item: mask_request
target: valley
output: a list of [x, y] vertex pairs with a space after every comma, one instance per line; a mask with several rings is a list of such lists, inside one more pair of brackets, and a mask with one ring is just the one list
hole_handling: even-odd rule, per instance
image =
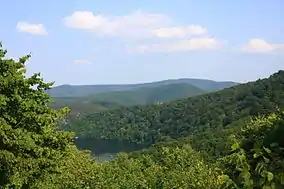
[[[89, 115], [96, 113], [127, 107], [146, 105], [161, 105], [175, 100], [179, 100], [208, 93], [230, 87], [239, 84], [232, 82], [219, 82], [210, 80], [196, 79], [178, 79], [176, 80], [168, 80], [150, 83], [126, 85], [101, 85], [79, 86], [60, 86], [53, 88], [49, 91], [49, 94], [55, 94], [54, 98], [55, 102], [51, 103], [51, 106], [58, 109], [59, 108], [67, 107], [71, 109], [68, 119], [72, 122], [64, 129], [68, 131], [70, 126], [77, 123], [76, 128], [69, 131], [75, 131], [77, 128], [86, 131], [88, 126], [81, 124], [81, 119], [85, 119]], [[90, 136], [83, 136], [82, 139], [78, 132], [75, 133], [80, 137], [79, 140], [75, 140], [76, 145], [80, 150], [84, 149], [91, 150], [98, 158], [103, 157], [102, 159], [112, 159], [114, 154], [122, 152], [130, 152], [143, 149], [150, 146], [150, 144], [138, 144], [132, 141], [117, 139], [105, 139], [87, 138]]]
[[[209, 189], [269, 188], [282, 189], [284, 184], [284, 71], [280, 70], [266, 78], [242, 84], [218, 82], [209, 81], [212, 85], [199, 80], [203, 84], [199, 86], [186, 83], [176, 83], [177, 79], [171, 83], [159, 85], [168, 81], [150, 83], [138, 89], [137, 85], [98, 87], [90, 86], [66, 87], [51, 88], [53, 83], [45, 83], [39, 73], [27, 78], [25, 64], [30, 56], [22, 57], [17, 61], [5, 57], [7, 51], [0, 49], [0, 166], [0, 188], [30, 189], [45, 188], [61, 189], [68, 188], [80, 189], [97, 188], [128, 188], [164, 188], [168, 189], [177, 188]], [[50, 97], [50, 89], [58, 96]], [[185, 81], [197, 81], [192, 78]]]
[[[165, 142], [181, 138], [196, 138], [197, 135], [207, 133], [211, 130], [212, 133], [216, 127], [222, 130], [222, 128], [236, 128], [232, 126], [238, 122], [242, 123], [246, 120], [253, 116], [262, 115], [267, 115], [277, 111], [277, 108], [284, 109], [284, 97], [283, 90], [284, 72], [280, 71], [269, 78], [264, 79], [253, 82], [238, 85], [212, 93], [204, 94], [174, 101], [165, 102], [162, 104], [153, 104], [134, 106], [131, 107], [125, 106], [112, 110], [99, 112], [90, 114], [67, 125], [63, 130], [72, 131], [82, 140], [87, 137], [87, 143], [81, 142], [80, 147], [84, 146], [98, 155], [102, 155], [105, 153], [114, 153], [110, 148], [117, 146], [105, 141], [111, 140], [126, 142], [125, 149], [118, 147], [116, 153], [120, 152], [128, 152], [140, 149], [144, 146], [149, 146], [158, 142]], [[99, 149], [103, 150], [102, 148], [109, 149], [102, 153], [94, 149]], [[89, 140], [97, 141], [100, 145], [99, 148], [95, 141], [90, 145]], [[126, 146], [132, 146], [129, 150]], [[200, 146], [196, 146], [199, 150]]]
[[219, 90], [233, 86], [238, 84], [233, 82], [218, 82], [209, 80], [195, 79], [181, 79], [177, 80], [169, 80], [143, 84], [121, 85], [101, 85], [79, 86], [61, 86], [55, 87], [48, 91], [49, 94], [53, 95], [55, 102], [51, 103], [51, 107], [58, 108], [68, 107], [72, 110], [68, 118], [73, 119], [89, 114], [122, 107], [129, 106], [153, 104], [182, 99], [203, 94], [210, 92]]

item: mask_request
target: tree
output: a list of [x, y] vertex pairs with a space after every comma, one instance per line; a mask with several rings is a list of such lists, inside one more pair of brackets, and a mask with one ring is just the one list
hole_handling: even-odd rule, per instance
[[52, 183], [56, 176], [62, 172], [60, 165], [62, 161], [73, 152], [77, 150], [74, 146], [72, 141], [74, 137], [72, 133], [68, 132], [56, 131], [57, 126], [67, 114], [69, 110], [65, 108], [58, 110], [51, 109], [47, 104], [52, 101], [51, 97], [45, 93], [54, 83], [45, 83], [38, 72], [30, 77], [26, 76], [25, 64], [31, 56], [29, 55], [22, 57], [17, 61], [9, 58], [5, 58], [7, 51], [2, 48], [2, 44], [0, 42], [0, 188], [49, 188], [46, 183]]
[[261, 117], [253, 119], [246, 127], [244, 127], [240, 133], [230, 136], [234, 143], [232, 146], [232, 153], [220, 159], [219, 162], [224, 171], [227, 175], [225, 177], [227, 182], [223, 182], [227, 184], [233, 184], [237, 188], [245, 188], [252, 189], [257, 188], [270, 189], [283, 188], [284, 184], [284, 144], [283, 140], [284, 126], [284, 112], [280, 112], [274, 113], [266, 117]]

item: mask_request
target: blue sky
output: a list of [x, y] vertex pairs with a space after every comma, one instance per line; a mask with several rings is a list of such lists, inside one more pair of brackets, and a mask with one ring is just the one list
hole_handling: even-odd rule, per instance
[[269, 1], [261, 0], [219, 0], [215, 1], [201, 0], [154, 0], [132, 1], [122, 0], [118, 1], [112, 0], [97, 1], [91, 0], [46, 1], [30, 0], [21, 1], [17, 0], [10, 0], [1, 2], [0, 33], [0, 40], [9, 52], [7, 56], [16, 57], [32, 52], [32, 57], [28, 64], [28, 73], [41, 72], [46, 81], [56, 81], [56, 85], [65, 84], [98, 84], [121, 83], [136, 83], [175, 78], [203, 78], [217, 80], [227, 80], [244, 82], [268, 76], [277, 71], [284, 68], [284, 0]]

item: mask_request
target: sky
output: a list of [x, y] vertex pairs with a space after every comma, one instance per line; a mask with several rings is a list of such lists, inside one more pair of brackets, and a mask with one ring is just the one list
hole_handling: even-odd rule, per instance
[[246, 82], [266, 77], [280, 70], [284, 70], [284, 0], [267, 0], [218, 0], [214, 1], [204, 0], [145, 0], [141, 1], [119, 0], [63, 0], [59, 1], [51, 0], [47, 1], [29, 0], [0, 0], [1, 4], [0, 31], [0, 39], [4, 48], [8, 50], [7, 56], [15, 58], [31, 53], [32, 57], [27, 64], [28, 75], [40, 72], [46, 81], [56, 81], [55, 85], [68, 84], [78, 85], [101, 84], [115, 84], [138, 83], [169, 79], [184, 78], [199, 78], [226, 81]]

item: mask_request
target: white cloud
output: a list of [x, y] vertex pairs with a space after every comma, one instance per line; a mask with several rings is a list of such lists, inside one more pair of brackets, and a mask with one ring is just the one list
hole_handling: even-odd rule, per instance
[[157, 37], [162, 38], [182, 37], [185, 37], [195, 35], [200, 35], [205, 34], [207, 33], [207, 29], [203, 27], [196, 25], [189, 25], [191, 26], [181, 27], [171, 27], [161, 28], [153, 30], [153, 34]]
[[265, 53], [274, 51], [279, 50], [284, 50], [284, 44], [275, 44], [269, 43], [262, 39], [251, 39], [248, 43], [241, 48], [242, 51], [247, 52]]
[[129, 52], [173, 52], [192, 51], [212, 50], [215, 50], [221, 47], [222, 47], [223, 43], [220, 41], [214, 38], [206, 37], [196, 37], [198, 38], [193, 38], [185, 40], [181, 40], [176, 42], [164, 44], [159, 44], [141, 45], [134, 48], [128, 48]]
[[[121, 37], [127, 38], [131, 40], [135, 38], [133, 45], [127, 45], [133, 47], [127, 47], [128, 52], [172, 52], [183, 51], [206, 50], [214, 50], [221, 47], [222, 43], [217, 39], [209, 37], [207, 28], [199, 25], [179, 25], [171, 18], [165, 15], [161, 14], [138, 11], [122, 16], [114, 16], [101, 14], [97, 14], [87, 11], [77, 11], [72, 14], [63, 18], [63, 24], [67, 27], [74, 29], [82, 30], [92, 32], [98, 36]], [[168, 43], [161, 43], [159, 42], [146, 45], [140, 45], [134, 44], [137, 42], [141, 39], [146, 39], [144, 38], [160, 40], [179, 39], [179, 41], [172, 41]]]
[[35, 35], [48, 35], [48, 33], [45, 28], [43, 24], [33, 24], [26, 22], [18, 22], [16, 26], [17, 30], [21, 32], [28, 33]]
[[75, 29], [80, 29], [98, 33], [99, 34], [110, 36], [128, 36], [126, 37], [135, 36], [140, 36], [142, 37], [151, 34], [152, 28], [162, 26], [170, 22], [170, 18], [161, 14], [146, 13], [139, 11], [137, 11], [128, 15], [122, 16], [95, 15], [91, 12], [87, 11], [76, 11], [71, 15], [64, 18], [63, 22], [67, 27]]
[[96, 15], [91, 12], [87, 11], [77, 11], [69, 16], [63, 18], [64, 25], [70, 28], [84, 30], [96, 33], [101, 35], [108, 36], [133, 37], [143, 38], [146, 37], [169, 38], [176, 37], [186, 37], [194, 35], [201, 35], [206, 33], [207, 29], [201, 26], [196, 25], [182, 26], [174, 26], [173, 19], [165, 15], [161, 14], [154, 13], [150, 13], [139, 11], [133, 12], [127, 15], [121, 16], [114, 16], [104, 15], [100, 14]]
[[91, 62], [87, 60], [81, 59], [76, 59], [72, 61], [76, 64], [83, 64], [88, 65], [86, 64], [91, 64]]

